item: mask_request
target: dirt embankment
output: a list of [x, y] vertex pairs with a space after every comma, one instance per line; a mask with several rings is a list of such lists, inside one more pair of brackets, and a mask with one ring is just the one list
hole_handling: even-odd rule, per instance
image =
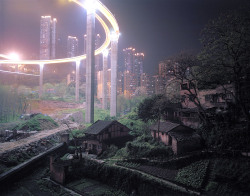
[[60, 101], [39, 100], [31, 100], [30, 103], [27, 113], [41, 113], [49, 115], [54, 115], [59, 113], [62, 111], [73, 109], [84, 109], [86, 105], [77, 103], [71, 103]]
[[[53, 130], [48, 130], [42, 131], [27, 138], [22, 139], [17, 141], [10, 142], [0, 143], [0, 154], [5, 152], [8, 151], [14, 150], [16, 148], [27, 145], [33, 142], [39, 141], [40, 139], [45, 138], [51, 135], [61, 132], [67, 131], [68, 129], [68, 127], [64, 124]], [[74, 123], [70, 123], [69, 125], [71, 129], [77, 128], [78, 126], [78, 124]]]

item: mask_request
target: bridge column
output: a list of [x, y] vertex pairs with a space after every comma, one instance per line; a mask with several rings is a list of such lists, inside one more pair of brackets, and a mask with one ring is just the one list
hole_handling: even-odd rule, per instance
[[16, 71], [15, 78], [15, 85], [18, 85], [18, 83], [19, 75], [18, 77], [19, 67], [18, 69], [19, 65], [17, 63], [15, 66], [15, 73]]
[[93, 123], [94, 119], [94, 85], [95, 79], [94, 81], [95, 73], [95, 59], [94, 55], [95, 43], [95, 10], [93, 9], [88, 9], [87, 12], [87, 31], [86, 50], [86, 105], [85, 122], [88, 123]]
[[80, 76], [79, 78], [79, 73], [80, 61], [76, 61], [75, 64], [76, 62], [76, 71], [75, 86], [75, 101], [78, 102], [79, 102], [79, 82], [80, 84], [79, 80]]
[[111, 36], [111, 92], [110, 109], [110, 116], [113, 117], [117, 116], [117, 62], [118, 48], [118, 44], [119, 34], [115, 33], [114, 32]]
[[103, 53], [103, 82], [102, 97], [102, 108], [106, 110], [108, 109], [108, 97], [107, 92], [108, 94], [107, 89], [107, 79], [108, 63], [108, 57], [109, 51], [107, 50], [106, 49]]
[[44, 64], [39, 64], [40, 68], [40, 72], [39, 87], [39, 99], [41, 99], [43, 95], [43, 74]]

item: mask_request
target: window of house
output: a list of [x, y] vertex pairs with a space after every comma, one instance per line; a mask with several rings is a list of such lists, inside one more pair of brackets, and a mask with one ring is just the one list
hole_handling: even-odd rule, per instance
[[210, 102], [212, 99], [212, 95], [210, 94], [206, 95], [205, 96], [205, 102]]
[[185, 102], [186, 97], [187, 96], [183, 95], [181, 97], [181, 102]]
[[229, 94], [226, 94], [226, 99], [232, 99], [233, 97], [231, 93], [227, 93]]
[[91, 144], [89, 144], [89, 148], [91, 148]]
[[193, 102], [194, 102], [196, 96], [191, 94], [190, 96], [189, 94], [189, 100]]
[[213, 94], [212, 97], [212, 102], [214, 103], [218, 103], [218, 94]]
[[181, 90], [187, 90], [188, 88], [188, 84], [186, 82], [185, 84], [181, 84]]

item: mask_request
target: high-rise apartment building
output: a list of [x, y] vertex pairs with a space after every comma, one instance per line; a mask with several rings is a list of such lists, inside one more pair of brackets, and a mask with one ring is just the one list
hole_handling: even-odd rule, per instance
[[124, 74], [124, 93], [125, 97], [128, 97], [129, 98], [135, 95], [136, 87], [137, 89], [138, 85], [137, 76], [135, 74], [128, 71], [125, 71]]
[[140, 86], [140, 78], [143, 73], [143, 67], [144, 57], [144, 53], [136, 53], [134, 57], [134, 61], [133, 72], [136, 76], [137, 78], [137, 85]]
[[51, 22], [51, 59], [56, 59], [56, 28], [57, 20], [55, 17]]
[[128, 71], [132, 73], [133, 68], [134, 64], [135, 48], [130, 47], [130, 48], [123, 49], [124, 63], [124, 71]]
[[166, 84], [166, 78], [159, 75], [155, 75], [157, 76], [154, 76], [155, 82], [155, 94], [165, 94], [166, 88], [165, 90]]
[[131, 47], [123, 50], [124, 60], [124, 95], [128, 97], [135, 95], [136, 88], [140, 86], [141, 76], [141, 75], [143, 72], [144, 53], [136, 53], [136, 49]]
[[159, 62], [158, 73], [159, 76], [163, 77], [167, 80], [171, 80], [173, 77], [173, 73], [177, 71], [178, 69], [178, 64], [172, 60], [167, 60]]
[[77, 37], [69, 36], [68, 35], [67, 44], [67, 57], [74, 57], [78, 55], [78, 41]]
[[155, 92], [155, 81], [153, 77], [148, 75], [149, 74], [144, 73], [142, 74], [141, 75], [141, 87], [143, 87], [146, 91], [147, 96], [152, 96]]
[[123, 94], [124, 90], [124, 73], [119, 71], [117, 74], [117, 94], [119, 95]]
[[56, 25], [57, 21], [55, 17], [52, 21], [51, 16], [41, 16], [40, 31], [40, 59], [43, 60], [47, 60], [55, 58], [56, 54]]

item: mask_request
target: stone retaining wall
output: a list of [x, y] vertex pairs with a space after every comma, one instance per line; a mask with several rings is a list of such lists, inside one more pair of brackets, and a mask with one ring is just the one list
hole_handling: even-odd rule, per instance
[[20, 161], [26, 157], [23, 157], [27, 155], [32, 157], [44, 152], [56, 145], [56, 143], [59, 143], [60, 141], [60, 137], [61, 133], [57, 133], [53, 135], [51, 135], [49, 136], [36, 141], [8, 151], [4, 151], [6, 152], [0, 154], [0, 163], [2, 163], [7, 162], [10, 158], [11, 157], [16, 157], [16, 159]]
[[0, 175], [0, 190], [6, 189], [7, 187], [11, 186], [12, 182], [13, 182], [21, 178], [27, 173], [36, 168], [36, 165], [43, 162], [47, 160], [48, 155], [55, 153], [60, 153], [62, 154], [66, 152], [67, 151], [67, 147], [66, 143], [61, 143], [38, 155], [33, 157], [27, 161], [24, 162], [6, 172]]

